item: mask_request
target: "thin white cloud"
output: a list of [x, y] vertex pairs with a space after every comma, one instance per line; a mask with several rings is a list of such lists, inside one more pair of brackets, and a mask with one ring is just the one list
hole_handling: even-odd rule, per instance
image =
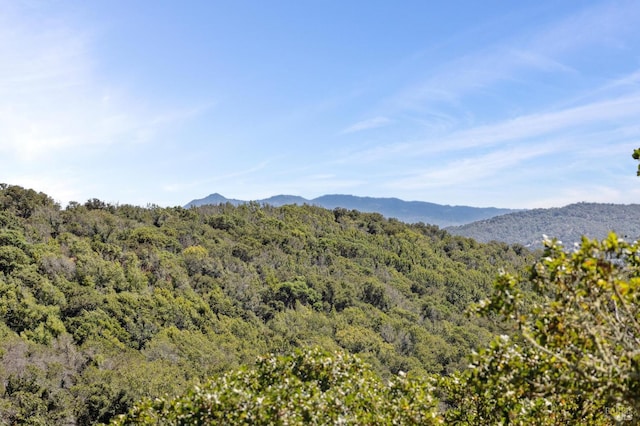
[[342, 134], [347, 134], [381, 127], [389, 125], [393, 121], [386, 117], [376, 117], [370, 119], [364, 120], [356, 123], [348, 127], [341, 131]]
[[557, 147], [549, 144], [544, 146], [521, 146], [504, 150], [500, 149], [483, 155], [464, 156], [425, 170], [413, 172], [411, 176], [391, 181], [384, 186], [391, 188], [404, 189], [420, 189], [438, 187], [453, 187], [470, 183], [478, 184], [481, 179], [500, 174], [508, 170], [513, 170], [519, 165], [534, 158], [540, 157], [556, 151]]
[[169, 192], [179, 192], [200, 187], [210, 187], [213, 183], [218, 184], [232, 181], [236, 181], [241, 178], [253, 175], [265, 169], [269, 165], [270, 161], [267, 160], [247, 169], [235, 171], [234, 172], [211, 176], [187, 182], [181, 182], [166, 184], [162, 187], [163, 190]]
[[636, 71], [632, 73], [621, 78], [616, 79], [606, 86], [603, 90], [614, 88], [632, 86], [636, 86], [636, 87], [640, 86], [640, 70], [636, 70]]
[[[471, 148], [498, 146], [507, 143], [538, 143], [533, 140], [543, 138], [547, 139], [556, 138], [563, 134], [575, 134], [581, 138], [592, 131], [602, 135], [599, 126], [606, 126], [610, 135], [627, 138], [632, 137], [640, 137], [640, 129], [636, 123], [636, 119], [640, 114], [640, 90], [612, 99], [597, 101], [574, 107], [543, 113], [529, 114], [491, 124], [477, 126], [445, 135], [413, 142], [395, 143], [353, 153], [340, 159], [341, 162], [369, 162], [383, 159], [422, 156], [440, 153], [460, 151]], [[575, 139], [574, 144], [580, 143], [581, 139]]]
[[635, 71], [619, 77], [611, 79], [608, 82], [601, 86], [565, 100], [564, 105], [577, 105], [584, 104], [590, 101], [593, 102], [596, 100], [609, 99], [613, 98], [617, 96], [626, 95], [630, 93], [636, 93], [640, 91], [640, 70], [635, 70]]
[[510, 54], [524, 65], [546, 72], [554, 72], [577, 73], [577, 70], [571, 67], [561, 63], [545, 55], [533, 51], [513, 50]]
[[457, 150], [468, 147], [494, 145], [508, 141], [520, 141], [552, 133], [580, 128], [589, 128], [598, 124], [609, 123], [621, 120], [634, 119], [640, 115], [640, 92], [618, 98], [599, 102], [595, 102], [577, 107], [546, 113], [530, 114], [495, 124], [481, 126], [454, 134], [441, 146], [448, 150], [453, 149]]
[[553, 54], [561, 53], [578, 49], [590, 48], [595, 45], [618, 49], [625, 47], [628, 34], [635, 32], [637, 28], [637, 23], [640, 18], [640, 4], [634, 0], [604, 1], [587, 6], [580, 12], [542, 29], [533, 37], [529, 47], [535, 51]]
[[162, 128], [198, 113], [200, 109], [188, 109], [184, 111], [163, 111], [143, 105], [125, 90], [116, 88], [98, 76], [95, 59], [92, 50], [96, 35], [62, 19], [47, 18], [36, 13], [30, 15], [31, 9], [14, 7], [0, 18], [0, 57], [4, 58], [0, 72], [0, 153], [6, 160], [11, 158], [32, 163], [44, 160], [50, 161], [52, 156], [67, 157], [79, 154], [97, 146], [139, 142], [148, 140]]
[[558, 58], [586, 49], [605, 46], [609, 48], [624, 49], [628, 34], [634, 30], [640, 17], [640, 3], [632, 1], [603, 2], [584, 9], [581, 13], [567, 17], [544, 27], [539, 27], [532, 33], [513, 36], [491, 46], [457, 58], [434, 69], [427, 69], [421, 83], [404, 88], [386, 101], [387, 108], [394, 111], [401, 110], [421, 111], [429, 106], [445, 103], [464, 109], [460, 102], [467, 95], [490, 89], [493, 84], [517, 77], [518, 73], [532, 70], [546, 72], [578, 73], [575, 69]]

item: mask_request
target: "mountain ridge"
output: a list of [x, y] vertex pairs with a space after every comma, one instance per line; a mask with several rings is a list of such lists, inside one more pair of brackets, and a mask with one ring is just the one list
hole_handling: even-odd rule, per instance
[[[386, 217], [400, 220], [407, 223], [415, 223], [422, 222], [442, 227], [460, 225], [513, 212], [519, 210], [491, 207], [453, 206], [421, 201], [405, 201], [398, 198], [388, 197], [365, 197], [342, 194], [327, 194], [311, 199], [307, 199], [300, 196], [281, 194], [259, 200], [252, 201], [277, 207], [288, 204], [306, 204], [315, 205], [329, 209], [342, 208], [350, 209], [368, 213], [378, 213]], [[183, 207], [195, 207], [210, 204], [221, 204], [230, 203], [237, 206], [251, 201], [226, 198], [217, 192], [206, 197], [192, 200]]]

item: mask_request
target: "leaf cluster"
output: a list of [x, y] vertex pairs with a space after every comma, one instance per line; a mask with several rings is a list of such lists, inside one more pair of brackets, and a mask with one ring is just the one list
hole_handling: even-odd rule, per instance
[[225, 374], [199, 386], [193, 387], [180, 397], [172, 399], [160, 398], [139, 403], [126, 415], [122, 415], [112, 422], [113, 426], [133, 424], [148, 425], [164, 424], [181, 425], [204, 424], [264, 425], [288, 424], [323, 425], [348, 424], [387, 425], [395, 424], [416, 425], [441, 424], [441, 419], [437, 412], [437, 402], [433, 397], [431, 386], [426, 381], [410, 380], [403, 374], [385, 382], [358, 358], [342, 352], [330, 354], [317, 349], [297, 350], [293, 355], [261, 357], [252, 369], [245, 368]]
[[[585, 239], [572, 251], [567, 251], [555, 240], [545, 240], [545, 252], [524, 278], [504, 273], [496, 280], [496, 294], [475, 308], [482, 315], [498, 315], [516, 327], [517, 334], [496, 338], [489, 347], [473, 355], [471, 367], [455, 380], [443, 379], [446, 398], [454, 408], [447, 413], [452, 421], [473, 423], [478, 421], [496, 423], [535, 424], [612, 424], [637, 422], [640, 412], [639, 372], [640, 368], [640, 312], [638, 306], [640, 294], [640, 243], [627, 243], [613, 234], [601, 241]], [[523, 285], [532, 286], [537, 297], [525, 297]]]

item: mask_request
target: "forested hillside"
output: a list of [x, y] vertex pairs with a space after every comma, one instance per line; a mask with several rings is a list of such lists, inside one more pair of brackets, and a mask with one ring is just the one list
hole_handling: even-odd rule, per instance
[[95, 199], [61, 208], [46, 194], [5, 184], [0, 186], [0, 387], [0, 417], [9, 423], [88, 424], [105, 421], [128, 410], [139, 398], [181, 394], [191, 385], [214, 374], [254, 363], [260, 354], [290, 354], [295, 348], [318, 347], [331, 352], [341, 350], [360, 356], [383, 378], [400, 372], [449, 374], [466, 365], [466, 356], [504, 330], [487, 320], [464, 315], [469, 304], [488, 297], [498, 269], [516, 272], [532, 261], [532, 254], [522, 247], [499, 243], [481, 244], [425, 224], [409, 225], [371, 213], [307, 206], [268, 207], [253, 203], [236, 206], [227, 204], [189, 209], [109, 205]]
[[634, 240], [640, 238], [640, 205], [635, 204], [625, 205], [615, 204], [577, 203], [560, 208], [538, 209], [529, 210], [507, 214], [464, 225], [446, 228], [451, 233], [472, 238], [478, 241], [487, 242], [494, 240], [538, 248], [542, 247], [543, 235], [554, 236], [569, 246], [581, 241], [583, 235], [593, 238], [602, 239], [606, 237], [609, 232], [613, 231], [623, 238]]

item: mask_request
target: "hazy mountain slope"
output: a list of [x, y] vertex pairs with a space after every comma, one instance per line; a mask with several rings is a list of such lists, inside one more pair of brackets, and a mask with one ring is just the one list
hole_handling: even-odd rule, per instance
[[260, 203], [270, 205], [276, 207], [280, 207], [280, 206], [293, 204], [302, 205], [306, 203], [309, 204], [309, 200], [299, 196], [285, 195], [277, 195], [261, 200], [260, 199]]
[[[259, 203], [279, 206], [290, 204], [308, 204], [315, 205], [329, 209], [340, 208], [351, 209], [371, 213], [379, 213], [388, 218], [395, 218], [407, 223], [416, 223], [420, 222], [442, 226], [460, 225], [516, 211], [507, 209], [441, 205], [433, 203], [416, 201], [405, 201], [395, 198], [358, 197], [358, 196], [333, 194], [335, 195], [325, 195], [309, 200], [299, 196], [279, 195], [261, 200], [255, 200]], [[219, 194], [215, 193], [204, 198], [193, 200], [187, 203], [185, 207], [230, 203], [236, 205], [248, 202], [234, 199], [227, 199]]]
[[246, 201], [233, 199], [229, 199], [225, 197], [218, 193], [213, 193], [201, 199], [196, 199], [191, 201], [185, 205], [185, 208], [194, 207], [204, 205], [213, 205], [224, 204], [229, 203], [234, 205], [238, 205], [246, 203]]
[[561, 208], [537, 209], [512, 213], [464, 225], [446, 228], [453, 234], [470, 237], [482, 242], [494, 240], [512, 243], [519, 243], [528, 246], [540, 246], [544, 234], [550, 237], [555, 237], [562, 241], [568, 246], [580, 241], [582, 234], [592, 238], [602, 239], [612, 230], [625, 239], [634, 240], [640, 236], [640, 205], [635, 204], [627, 205], [588, 203], [578, 203], [569, 205]]

